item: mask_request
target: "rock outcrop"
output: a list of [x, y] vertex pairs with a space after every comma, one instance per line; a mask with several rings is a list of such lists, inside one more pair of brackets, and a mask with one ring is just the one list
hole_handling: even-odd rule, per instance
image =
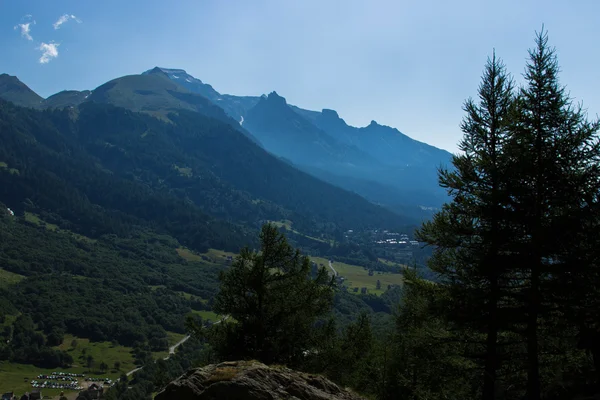
[[218, 399], [241, 400], [277, 400], [281, 399], [324, 400], [365, 400], [359, 396], [339, 387], [322, 376], [302, 373], [283, 367], [270, 367], [255, 361], [234, 361], [211, 365], [201, 368], [192, 369], [171, 383], [155, 397], [155, 400], [214, 400]]

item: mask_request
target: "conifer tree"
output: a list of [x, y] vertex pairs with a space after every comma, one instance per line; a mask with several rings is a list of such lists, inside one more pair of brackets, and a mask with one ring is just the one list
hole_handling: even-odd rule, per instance
[[513, 83], [503, 64], [495, 55], [487, 62], [478, 92], [479, 96], [478, 102], [471, 99], [467, 100], [464, 107], [466, 114], [461, 127], [464, 135], [460, 145], [461, 154], [453, 156], [454, 170], [440, 170], [440, 185], [447, 189], [452, 199], [430, 222], [425, 223], [417, 233], [418, 239], [436, 247], [429, 266], [442, 277], [442, 284], [449, 292], [450, 302], [447, 315], [454, 322], [465, 328], [473, 328], [485, 335], [483, 399], [494, 399], [496, 374], [498, 366], [497, 349], [501, 315], [499, 309], [502, 299], [503, 286], [506, 280], [506, 252], [512, 237], [510, 227], [504, 223], [509, 197], [506, 179], [510, 164], [504, 150], [509, 139], [514, 116], [514, 104]]
[[402, 300], [396, 316], [396, 325], [393, 334], [388, 362], [385, 357], [381, 362], [385, 378], [382, 387], [378, 390], [380, 399], [398, 400], [403, 399], [470, 399], [475, 397], [470, 384], [473, 380], [474, 363], [464, 359], [465, 345], [462, 340], [455, 340], [453, 333], [447, 330], [448, 324], [432, 310], [440, 299], [448, 296], [448, 292], [442, 287], [419, 277], [417, 271], [407, 269], [404, 274], [405, 282], [402, 293]]
[[[260, 235], [260, 252], [243, 249], [230, 268], [220, 275], [221, 284], [220, 291], [216, 297], [214, 307], [215, 312], [232, 318], [216, 325], [207, 335], [221, 357], [225, 359], [241, 359], [254, 358], [267, 363], [280, 362], [293, 365], [301, 361], [304, 351], [309, 349], [316, 319], [329, 311], [332, 305], [334, 281], [323, 267], [319, 270], [315, 278], [311, 278], [311, 267], [308, 257], [302, 255], [288, 243], [285, 237], [275, 225], [267, 224], [262, 227]], [[197, 333], [202, 330], [194, 329]]]
[[538, 400], [541, 396], [540, 361], [540, 319], [549, 317], [557, 302], [563, 302], [555, 292], [557, 278], [585, 274], [573, 259], [584, 258], [589, 250], [575, 244], [572, 238], [581, 238], [579, 232], [593, 216], [591, 208], [597, 196], [598, 182], [597, 164], [598, 160], [597, 137], [598, 125], [587, 123], [582, 107], [575, 107], [558, 78], [559, 68], [555, 50], [549, 46], [547, 33], [543, 30], [536, 36], [535, 47], [529, 51], [529, 58], [524, 76], [527, 84], [520, 91], [518, 106], [518, 122], [514, 127], [508, 151], [513, 163], [513, 170], [519, 173], [511, 178], [512, 224], [517, 227], [518, 234], [515, 238], [518, 246], [512, 248], [517, 261], [513, 266], [523, 285], [517, 297], [523, 304], [526, 317], [524, 334], [527, 348], [527, 400]]

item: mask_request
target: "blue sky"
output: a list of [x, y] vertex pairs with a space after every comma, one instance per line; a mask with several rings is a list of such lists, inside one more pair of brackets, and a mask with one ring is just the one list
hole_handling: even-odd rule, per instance
[[[64, 89], [92, 89], [117, 76], [139, 73], [154, 66], [181, 68], [223, 93], [258, 95], [275, 90], [293, 104], [310, 109], [334, 108], [350, 124], [363, 127], [372, 120], [395, 127], [414, 138], [455, 152], [461, 134], [458, 127], [463, 115], [461, 108], [465, 99], [475, 94], [486, 57], [495, 49], [519, 82], [534, 34], [544, 24], [549, 32], [551, 44], [557, 47], [562, 71], [561, 79], [575, 99], [583, 102], [592, 118], [600, 112], [600, 56], [598, 51], [600, 2], [595, 0], [547, 1], [473, 1], [291, 0], [160, 0], [0, 0], [0, 71], [15, 75], [44, 97]], [[68, 19], [56, 30], [53, 26], [64, 14]], [[19, 24], [29, 24], [30, 41]], [[43, 53], [46, 49], [45, 63], [40, 62]]]

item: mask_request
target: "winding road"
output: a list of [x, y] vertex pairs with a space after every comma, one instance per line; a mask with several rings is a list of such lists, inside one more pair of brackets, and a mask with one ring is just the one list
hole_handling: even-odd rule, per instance
[[337, 277], [338, 275], [337, 271], [334, 268], [332, 264], [332, 262], [333, 261], [329, 260], [329, 267], [333, 272], [334, 277]]
[[140, 367], [136, 368], [126, 373], [126, 376], [129, 376], [134, 373], [137, 372], [137, 371], [142, 369], [144, 367]]
[[[176, 349], [190, 338], [190, 335], [186, 335], [185, 337], [178, 342], [172, 346], [169, 347], [169, 354], [167, 357], [163, 358], [163, 360], [167, 360], [169, 359], [171, 355], [175, 354]], [[143, 368], [143, 366], [134, 369], [126, 373], [126, 376], [129, 376]], [[227, 316], [214, 323], [214, 324], [218, 324], [224, 321], [229, 317]]]
[[170, 356], [175, 353], [176, 348], [183, 344], [185, 342], [190, 338], [190, 335], [186, 335], [186, 336], [174, 345], [170, 347], [169, 348], [169, 355], [163, 359], [165, 360], [169, 359]]

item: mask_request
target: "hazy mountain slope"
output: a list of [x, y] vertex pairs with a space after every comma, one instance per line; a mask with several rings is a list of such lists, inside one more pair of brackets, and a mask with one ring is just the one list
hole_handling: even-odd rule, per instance
[[299, 165], [308, 165], [325, 167], [337, 170], [344, 170], [362, 168], [372, 168], [378, 165], [377, 161], [354, 147], [340, 143], [295, 112], [287, 105], [286, 100], [275, 92], [273, 92], [267, 96], [262, 97], [255, 107], [249, 110], [244, 120], [244, 126], [259, 139], [266, 149], [279, 156], [284, 157]]
[[338, 115], [336, 111], [326, 109], [321, 112], [317, 112], [294, 107], [294, 111], [311, 121], [322, 130], [340, 142], [359, 148], [388, 167], [377, 171], [370, 176], [342, 174], [335, 175], [324, 169], [312, 169], [311, 173], [329, 182], [357, 193], [379, 204], [383, 204], [395, 210], [405, 209], [405, 206], [415, 205], [431, 207], [439, 207], [447, 198], [445, 191], [438, 186], [437, 167], [450, 165], [452, 155], [446, 151], [408, 137], [394, 128], [380, 125], [373, 121], [366, 127], [358, 128], [348, 125]]
[[[413, 223], [417, 224], [422, 221], [424, 215], [430, 215], [429, 211], [424, 213], [419, 205], [426, 204], [432, 197], [431, 191], [424, 189], [419, 189], [415, 183], [415, 189], [409, 188], [402, 189], [390, 184], [385, 184], [373, 179], [359, 178], [334, 174], [327, 170], [311, 167], [302, 166], [301, 169], [325, 181], [355, 193], [376, 204], [381, 205], [402, 215], [412, 218]], [[444, 196], [440, 195], [439, 202], [442, 202]]]
[[[352, 226], [359, 227], [390, 225], [397, 226], [406, 222], [403, 218], [370, 203], [360, 196], [335, 187], [298, 170], [268, 153], [233, 130], [224, 130], [208, 138], [203, 139], [199, 144], [205, 157], [211, 157], [211, 164], [216, 174], [237, 187], [281, 205], [290, 210], [311, 218], [303, 220], [301, 232], [310, 231], [317, 232], [326, 228], [320, 225], [333, 223], [341, 228]], [[197, 126], [198, 116], [192, 113], [182, 113], [174, 122], [187, 126]], [[195, 149], [195, 145], [191, 143], [184, 148]]]
[[311, 122], [316, 124], [317, 119], [321, 113], [317, 111], [308, 110], [292, 105], [289, 106], [295, 111]]
[[43, 98], [36, 93], [18, 79], [17, 77], [6, 74], [0, 74], [0, 98], [14, 103], [21, 106], [28, 107], [38, 108], [42, 106]]
[[189, 91], [203, 96], [210, 100], [221, 108], [231, 117], [235, 120], [243, 124], [243, 119], [250, 108], [252, 108], [259, 101], [260, 97], [256, 96], [243, 96], [223, 95], [218, 92], [210, 85], [205, 83], [189, 74], [184, 69], [177, 69], [156, 67], [143, 73], [143, 75], [156, 74], [163, 74], [171, 80], [179, 85]]
[[448, 153], [412, 139], [391, 128], [380, 126], [374, 123], [365, 128], [350, 127], [332, 111], [321, 113], [295, 110], [288, 106], [282, 97], [273, 92], [248, 112], [245, 121], [246, 126], [264, 145], [270, 151], [289, 160], [302, 169], [321, 179], [358, 194], [376, 203], [397, 208], [397, 204], [433, 206], [440, 206], [445, 200], [445, 192], [437, 185], [437, 167], [450, 157]]
[[452, 157], [449, 152], [410, 138], [394, 128], [377, 124], [374, 120], [366, 127], [358, 128], [347, 125], [343, 119], [333, 110], [325, 109], [313, 119], [317, 126], [332, 136], [344, 143], [356, 146], [388, 165], [401, 166], [424, 166], [436, 168], [441, 163], [448, 163]]
[[[408, 208], [418, 205], [439, 207], [445, 200], [445, 192], [439, 188], [437, 180], [437, 168], [442, 164], [447, 164], [451, 157], [450, 153], [410, 138], [395, 129], [379, 125], [374, 122], [364, 128], [349, 127], [332, 109], [320, 112], [303, 109], [286, 103], [285, 99], [273, 92], [269, 96], [255, 97], [243, 97], [219, 94], [210, 86], [180, 70], [167, 70], [174, 71], [167, 75], [170, 79], [196, 93], [208, 93], [216, 104], [250, 131], [267, 150], [309, 173], [345, 189], [353, 191], [375, 202], [399, 209], [397, 205], [407, 201]], [[398, 193], [395, 198], [391, 193]]]
[[241, 125], [243, 125], [244, 119], [250, 109], [251, 109], [260, 101], [261, 97], [257, 96], [238, 96], [225, 94], [220, 96], [217, 100], [216, 104], [223, 108], [227, 113], [235, 119], [239, 121]]

